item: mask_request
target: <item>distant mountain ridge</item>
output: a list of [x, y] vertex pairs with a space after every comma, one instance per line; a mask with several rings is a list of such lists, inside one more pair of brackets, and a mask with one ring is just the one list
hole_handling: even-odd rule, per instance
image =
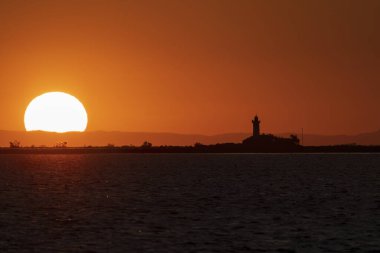
[[[20, 141], [22, 146], [29, 146], [33, 145], [38, 146], [53, 146], [57, 143], [63, 141], [67, 142], [69, 146], [81, 147], [86, 146], [104, 146], [111, 144], [116, 146], [131, 145], [139, 146], [145, 141], [150, 141], [154, 146], [167, 145], [174, 145], [178, 146], [189, 145], [193, 145], [198, 142], [204, 144], [229, 143], [240, 143], [244, 139], [252, 135], [249, 133], [231, 133], [212, 135], [188, 134], [164, 133], [138, 132], [99, 131], [90, 131], [81, 133], [75, 132], [61, 134], [44, 132], [6, 131], [0, 131], [0, 146], [4, 147], [9, 146], [9, 142], [15, 140]], [[379, 131], [354, 135], [328, 135], [304, 134], [304, 145], [311, 145], [315, 146], [324, 145], [350, 144], [354, 143], [364, 145], [380, 145], [380, 129]], [[274, 134], [287, 138], [290, 134]]]
[[322, 145], [329, 145], [348, 144], [371, 145], [380, 145], [380, 130], [377, 131], [352, 135], [328, 135], [306, 134], [304, 136], [304, 144], [307, 145], [319, 146]]

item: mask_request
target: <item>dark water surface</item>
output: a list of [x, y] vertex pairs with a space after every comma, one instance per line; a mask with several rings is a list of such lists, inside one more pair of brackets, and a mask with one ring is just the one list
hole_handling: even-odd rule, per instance
[[380, 154], [370, 154], [208, 154], [85, 154], [81, 155], [0, 155], [0, 252], [245, 252], [379, 252], [380, 248]]

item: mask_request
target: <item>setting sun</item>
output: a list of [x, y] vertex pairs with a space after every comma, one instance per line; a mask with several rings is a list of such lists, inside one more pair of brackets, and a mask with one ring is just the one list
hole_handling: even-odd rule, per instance
[[82, 132], [86, 129], [88, 120], [86, 110], [80, 101], [73, 96], [62, 92], [48, 92], [37, 97], [32, 100], [25, 111], [24, 120], [25, 127], [27, 131], [43, 131], [63, 133], [65, 132], [76, 131]]

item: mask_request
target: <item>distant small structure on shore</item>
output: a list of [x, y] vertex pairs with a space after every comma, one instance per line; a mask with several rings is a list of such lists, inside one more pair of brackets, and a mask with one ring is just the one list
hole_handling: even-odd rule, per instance
[[254, 120], [252, 120], [253, 128], [253, 137], [257, 137], [260, 136], [260, 121], [257, 115], [254, 118]]
[[143, 148], [151, 148], [153, 146], [152, 143], [148, 142], [149, 141], [144, 141], [144, 143], [140, 146]]
[[10, 148], [20, 148], [21, 146], [21, 145], [20, 141], [14, 140], [15, 141], [10, 141], [9, 144]]
[[57, 142], [55, 146], [57, 148], [66, 148], [68, 143], [66, 142], [68, 141], [59, 141], [61, 142]]
[[271, 134], [261, 134], [260, 129], [260, 125], [261, 121], [260, 121], [258, 116], [256, 115], [252, 121], [252, 136], [247, 138], [242, 141], [242, 144], [246, 146], [258, 148], [266, 150], [273, 150], [277, 149], [286, 150], [291, 150], [296, 149], [299, 145], [299, 140], [296, 135], [292, 135], [288, 138], [278, 137]]

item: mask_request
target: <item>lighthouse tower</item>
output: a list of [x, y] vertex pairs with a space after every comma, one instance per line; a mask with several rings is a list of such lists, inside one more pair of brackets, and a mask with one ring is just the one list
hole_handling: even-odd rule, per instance
[[260, 136], [260, 122], [258, 117], [257, 114], [254, 118], [254, 120], [252, 120], [253, 128], [253, 137], [257, 137]]

